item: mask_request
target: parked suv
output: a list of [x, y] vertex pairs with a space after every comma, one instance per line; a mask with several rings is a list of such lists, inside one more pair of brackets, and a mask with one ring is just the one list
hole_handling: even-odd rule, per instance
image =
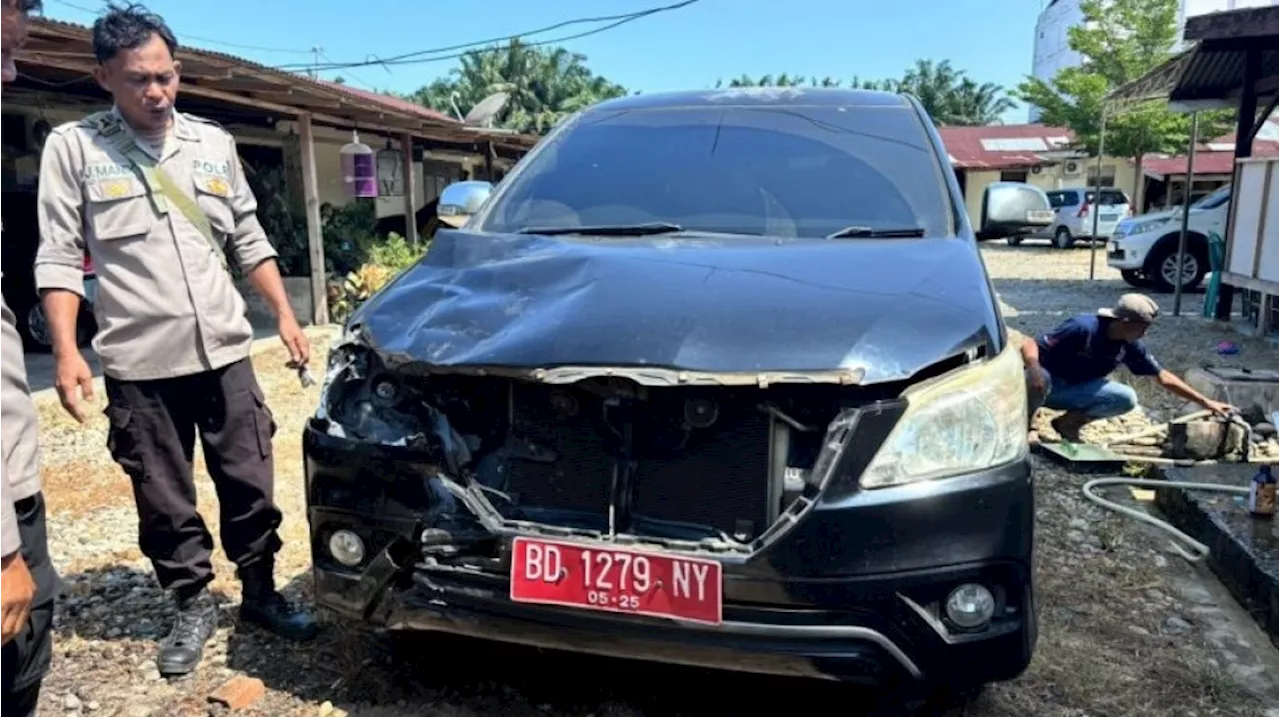
[[1026, 435], [1027, 405], [1021, 355], [1010, 339], [975, 241], [1049, 223], [1053, 216], [1044, 191], [1022, 183], [996, 183], [984, 191], [981, 231], [975, 232], [934, 123], [915, 99], [888, 93], [827, 89], [735, 89], [623, 97], [596, 105], [558, 125], [495, 187], [481, 181], [451, 184], [440, 197], [441, 227], [425, 256], [356, 310], [332, 352], [319, 408], [303, 430], [306, 487], [316, 601], [340, 615], [396, 630], [434, 630], [588, 653], [881, 685], [893, 708], [954, 699], [1026, 669], [1038, 638], [1033, 569], [1035, 514]]
[[[1072, 247], [1077, 239], [1087, 239], [1093, 236], [1094, 241], [1103, 240], [1110, 236], [1116, 224], [1132, 213], [1131, 201], [1123, 191], [1115, 188], [1101, 188], [1101, 203], [1094, 202], [1095, 189], [1082, 187], [1046, 191], [1055, 213], [1055, 220], [1047, 227], [1022, 235], [1011, 235], [1006, 239], [1010, 245], [1018, 245], [1025, 239], [1049, 239], [1054, 247], [1065, 249]], [[1096, 232], [1094, 236], [1094, 211], [1098, 211]]]
[[1182, 289], [1187, 292], [1197, 287], [1210, 269], [1209, 237], [1214, 234], [1221, 235], [1225, 230], [1231, 194], [1231, 185], [1227, 184], [1191, 204], [1189, 208], [1187, 240], [1181, 272], [1178, 271], [1177, 250], [1181, 232], [1182, 208], [1177, 207], [1126, 219], [1118, 224], [1112, 235], [1107, 254], [1107, 264], [1120, 271], [1125, 281], [1136, 287], [1150, 287], [1162, 293], [1173, 292], [1181, 274]]

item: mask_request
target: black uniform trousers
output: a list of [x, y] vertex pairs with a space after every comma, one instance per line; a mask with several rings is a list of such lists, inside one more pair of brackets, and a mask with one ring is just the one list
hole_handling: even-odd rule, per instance
[[199, 433], [207, 468], [219, 498], [222, 547], [241, 572], [257, 564], [268, 569], [281, 545], [277, 530], [283, 516], [273, 501], [273, 458], [271, 440], [277, 428], [248, 358], [218, 369], [180, 377], [132, 382], [105, 377], [109, 419], [108, 446], [113, 458], [131, 478], [139, 519], [139, 548], [151, 561], [161, 586], [184, 598], [195, 594], [212, 580], [212, 538], [197, 509], [193, 469], [194, 441]]
[[35, 584], [35, 591], [27, 623], [13, 639], [4, 645], [0, 657], [0, 713], [5, 717], [28, 717], [35, 714], [42, 681], [51, 666], [55, 596], [60, 592], [60, 581], [48, 554], [45, 501], [41, 492], [34, 496], [14, 502], [23, 559]]

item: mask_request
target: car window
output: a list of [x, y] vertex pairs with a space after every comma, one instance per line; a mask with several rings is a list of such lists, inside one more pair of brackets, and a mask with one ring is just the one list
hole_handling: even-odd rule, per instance
[[822, 237], [852, 225], [888, 228], [923, 227], [930, 236], [953, 234], [950, 198], [944, 189], [940, 162], [921, 122], [909, 107], [773, 106], [700, 107], [602, 110], [583, 114], [527, 157], [525, 164], [512, 172], [483, 210], [478, 224], [484, 232], [511, 232], [539, 227], [606, 225], [670, 222], [692, 231], [796, 237]]
[[1114, 190], [1102, 190], [1102, 203], [1109, 205], [1120, 205], [1129, 203], [1127, 196], [1122, 192]]
[[1077, 194], [1073, 192], [1052, 191], [1047, 193], [1052, 208], [1076, 206], [1077, 202]]
[[[1102, 204], [1105, 206], [1111, 206], [1123, 204], [1128, 204], [1128, 198], [1124, 193], [1118, 190], [1110, 190], [1104, 189], [1102, 192]], [[1094, 200], [1097, 195], [1093, 190], [1085, 192], [1086, 199], [1090, 204], [1094, 203]]]
[[1197, 201], [1192, 204], [1192, 207], [1199, 209], [1212, 209], [1221, 205], [1230, 198], [1231, 189], [1231, 185], [1226, 185]]

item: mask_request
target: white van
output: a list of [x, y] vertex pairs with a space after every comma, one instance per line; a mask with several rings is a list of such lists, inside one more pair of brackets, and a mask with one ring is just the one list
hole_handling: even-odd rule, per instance
[[[1164, 293], [1173, 292], [1178, 281], [1177, 252], [1182, 216], [1182, 206], [1124, 219], [1117, 225], [1108, 246], [1107, 264], [1120, 271], [1125, 281], [1136, 287], [1151, 288]], [[1190, 205], [1186, 250], [1181, 273], [1182, 290], [1186, 291], [1196, 288], [1210, 269], [1208, 237], [1212, 234], [1222, 236], [1226, 224], [1231, 188], [1229, 183]]]

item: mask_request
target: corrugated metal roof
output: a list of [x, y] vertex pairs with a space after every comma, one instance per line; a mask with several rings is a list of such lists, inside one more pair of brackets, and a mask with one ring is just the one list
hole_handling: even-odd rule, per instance
[[1044, 164], [1049, 161], [1042, 153], [1059, 149], [1074, 136], [1069, 129], [1036, 124], [1018, 125], [1000, 125], [969, 127], [943, 127], [938, 130], [953, 166], [962, 169], [996, 169], [1029, 167]]
[[[261, 106], [267, 104], [250, 95], [279, 89], [284, 85], [328, 101], [336, 107], [317, 109], [298, 98], [295, 105], [286, 98], [271, 100], [273, 105], [293, 107], [296, 112], [311, 112], [317, 116], [344, 119], [354, 125], [368, 125], [367, 121], [354, 116], [383, 115], [420, 128], [422, 132], [442, 132], [441, 140], [459, 142], [491, 141], [528, 148], [540, 139], [531, 135], [520, 135], [471, 127], [440, 112], [397, 98], [274, 68], [228, 53], [180, 45], [177, 54], [181, 59], [232, 67], [229, 72], [237, 82], [263, 82], [262, 88], [245, 92], [220, 92], [245, 103]], [[86, 55], [81, 62], [92, 62], [91, 29], [82, 25], [44, 18], [33, 18], [30, 25], [31, 37], [49, 43], [71, 42], [82, 46]], [[69, 59], [66, 53], [58, 53], [57, 59], [43, 56], [39, 49], [24, 49], [18, 53], [18, 61], [57, 67], [78, 59], [73, 54]], [[202, 90], [217, 89], [217, 80], [193, 85], [184, 77], [187, 91], [198, 93]]]

